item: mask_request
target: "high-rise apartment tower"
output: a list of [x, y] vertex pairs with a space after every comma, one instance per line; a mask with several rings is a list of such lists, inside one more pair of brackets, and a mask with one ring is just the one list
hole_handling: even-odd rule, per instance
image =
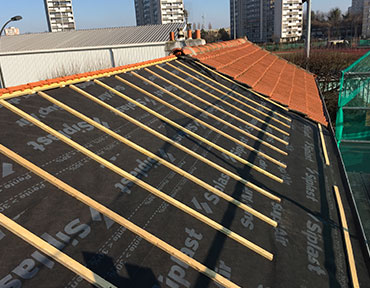
[[49, 32], [55, 32], [64, 31], [75, 30], [75, 22], [73, 14], [72, 4], [72, 0], [63, 0], [59, 1], [55, 0], [44, 0]]
[[365, 0], [364, 2], [363, 9], [362, 28], [362, 36], [365, 38], [370, 38], [370, 0]]
[[253, 42], [266, 42], [271, 40], [273, 35], [274, 17], [274, 0], [230, 0], [230, 20], [231, 34], [232, 38], [237, 37], [235, 38], [246, 36]]
[[302, 0], [275, 0], [275, 11], [274, 34], [274, 40], [277, 42], [290, 42], [299, 40], [301, 38], [303, 29], [303, 7]]
[[302, 4], [302, 0], [230, 0], [230, 16], [231, 36], [236, 38], [246, 36], [250, 40], [254, 42], [269, 42], [274, 40], [281, 42], [298, 40], [302, 34], [303, 17]]
[[364, 2], [366, 1], [362, 0], [352, 0], [352, 4], [350, 8], [349, 7], [349, 12], [352, 14], [361, 14], [361, 15], [363, 14]]
[[135, 4], [136, 20], [138, 26], [143, 25], [163, 24], [174, 23], [180, 23], [184, 22], [184, 6], [182, 0], [135, 0]]

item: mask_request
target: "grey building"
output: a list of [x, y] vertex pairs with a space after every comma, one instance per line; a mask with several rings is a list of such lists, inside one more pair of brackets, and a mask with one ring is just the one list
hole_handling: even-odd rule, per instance
[[184, 6], [182, 0], [135, 0], [135, 4], [136, 20], [138, 26], [145, 25], [163, 24], [176, 23], [184, 23]]
[[[296, 33], [297, 27], [293, 27], [287, 18], [291, 16], [286, 14], [291, 11], [290, 10], [291, 5], [295, 6], [299, 5], [301, 10], [302, 0], [230, 0], [230, 18], [231, 36], [237, 38], [247, 36], [248, 39], [253, 42], [269, 42], [278, 39], [278, 41], [285, 41], [284, 36], [289, 34], [291, 27], [298, 36], [299, 37], [293, 40], [298, 40], [302, 33]], [[302, 26], [303, 16], [303, 12], [301, 11], [295, 15], [294, 16], [294, 25], [298, 21], [300, 26]], [[296, 14], [297, 11], [293, 11], [292, 13]], [[287, 4], [288, 10], [285, 9]], [[284, 24], [284, 30], [282, 27]]]
[[352, 0], [352, 4], [350, 8], [349, 7], [349, 12], [352, 14], [362, 14], [363, 12], [364, 2], [366, 1], [362, 0]]
[[365, 38], [370, 38], [370, 0], [365, 0], [363, 8], [363, 12], [362, 27], [362, 36]]
[[44, 4], [46, 13], [47, 20], [49, 32], [57, 32], [64, 31], [75, 30], [75, 22], [73, 14], [72, 0], [64, 0], [60, 1], [54, 0], [44, 0]]
[[236, 37], [237, 38], [247, 36], [250, 41], [257, 42], [265, 42], [271, 39], [273, 35], [274, 17], [274, 0], [230, 0], [230, 20], [231, 34], [232, 38]]

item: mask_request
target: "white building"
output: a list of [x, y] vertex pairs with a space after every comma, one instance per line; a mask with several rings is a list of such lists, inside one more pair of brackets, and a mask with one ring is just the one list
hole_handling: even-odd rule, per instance
[[145, 25], [163, 24], [176, 23], [184, 23], [184, 6], [182, 0], [135, 0], [135, 4], [136, 20], [138, 26]]
[[75, 30], [75, 22], [73, 14], [72, 4], [72, 0], [63, 0], [59, 1], [55, 0], [44, 0], [46, 14], [48, 25], [49, 32], [57, 32], [64, 31]]
[[230, 20], [231, 34], [233, 39], [235, 33], [237, 38], [247, 36], [248, 39], [253, 42], [267, 42], [276, 41], [281, 42], [294, 41], [298, 40], [302, 35], [303, 17], [302, 0], [230, 0]]
[[20, 33], [20, 32], [19, 28], [13, 27], [7, 27], [9, 28], [5, 28], [5, 34], [6, 36], [10, 36], [19, 35]]
[[301, 38], [303, 29], [303, 7], [302, 0], [275, 0], [275, 7], [274, 30], [274, 40], [277, 42], [290, 42], [299, 40]]
[[167, 56], [166, 44], [169, 39], [170, 32], [175, 32], [175, 38], [178, 34], [178, 30], [184, 31], [186, 23], [171, 23], [173, 24], [125, 27], [67, 31], [55, 33], [45, 33], [25, 34], [14, 36], [2, 36], [0, 48], [0, 87], [8, 87], [36, 81], [86, 72], [140, 62]]

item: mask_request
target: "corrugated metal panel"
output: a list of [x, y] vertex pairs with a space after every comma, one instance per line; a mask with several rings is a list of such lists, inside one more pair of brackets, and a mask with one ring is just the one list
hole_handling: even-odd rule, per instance
[[1, 67], [6, 87], [14, 86], [51, 78], [92, 71], [100, 69], [113, 67], [113, 63], [117, 66], [145, 61], [166, 56], [165, 46], [161, 44], [155, 45], [144, 45], [130, 47], [94, 50], [66, 51], [47, 53], [21, 54], [15, 55], [1, 56]]
[[149, 60], [163, 57], [167, 55], [164, 48], [166, 47], [162, 46], [150, 46], [134, 47], [126, 48], [112, 49], [116, 66], [126, 65]]
[[178, 28], [184, 29], [185, 25], [184, 23], [173, 23], [171, 24], [125, 27], [82, 30], [48, 33], [28, 34], [13, 36], [2, 37], [1, 42], [0, 53], [19, 51], [46, 50], [51, 49], [84, 47], [122, 45], [155, 42], [164, 42], [169, 40], [169, 32], [176, 32]]

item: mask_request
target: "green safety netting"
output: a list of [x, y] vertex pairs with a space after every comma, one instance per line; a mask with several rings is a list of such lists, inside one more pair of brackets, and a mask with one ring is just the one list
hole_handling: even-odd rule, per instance
[[365, 172], [370, 173], [370, 164], [368, 163], [370, 159], [370, 51], [346, 69], [342, 71], [338, 104], [338, 110], [336, 122], [336, 136], [344, 161], [347, 170], [352, 171]]
[[368, 39], [361, 39], [359, 42], [359, 46], [370, 46], [370, 40]]

